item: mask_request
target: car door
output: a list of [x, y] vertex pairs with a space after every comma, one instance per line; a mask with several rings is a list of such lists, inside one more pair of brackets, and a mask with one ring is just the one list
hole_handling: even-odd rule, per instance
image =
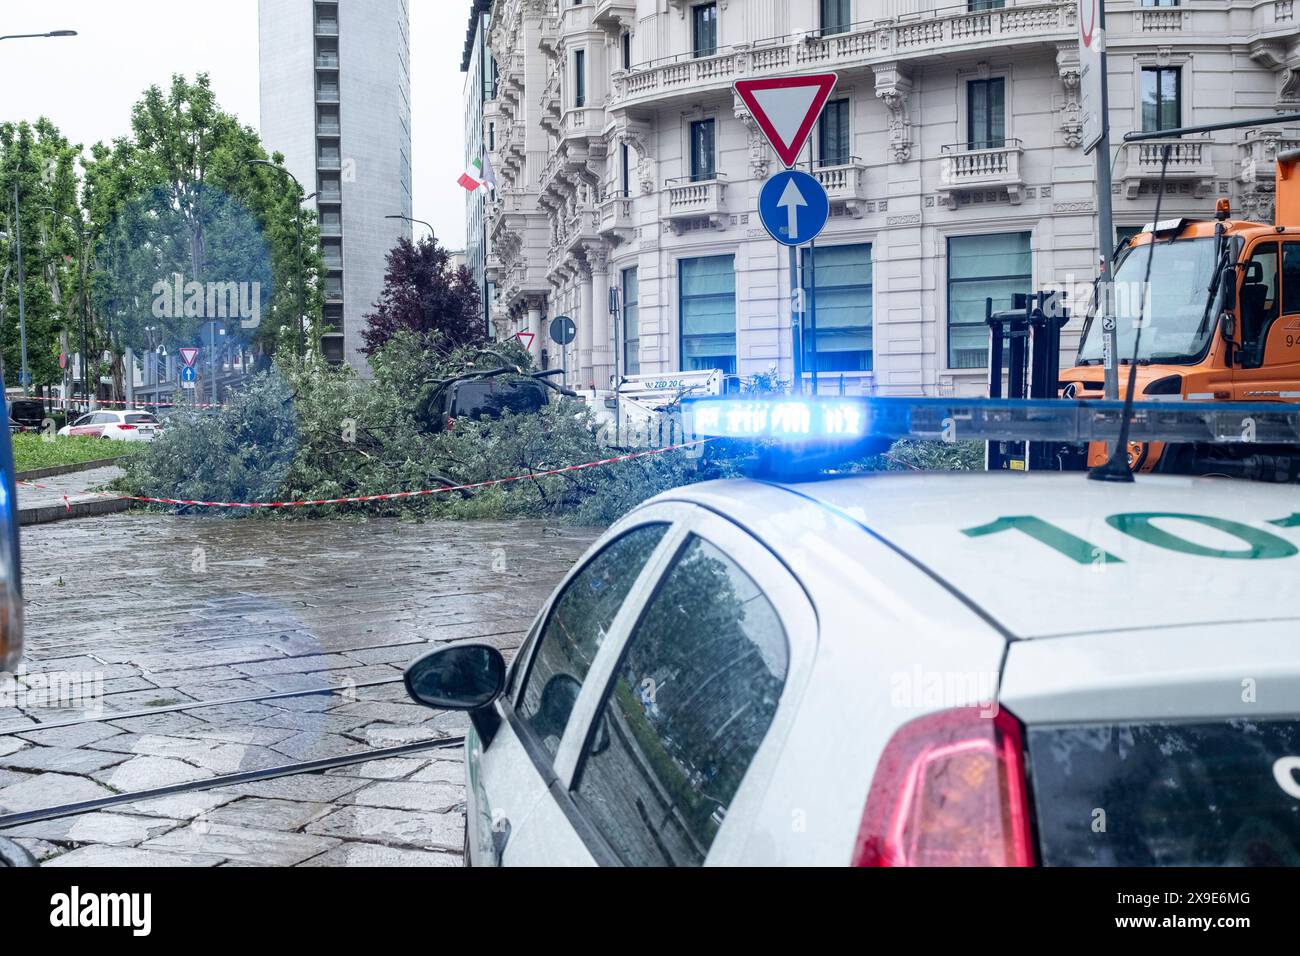
[[68, 432], [72, 435], [98, 435], [100, 430], [96, 425], [98, 418], [98, 413], [90, 413], [78, 418]]
[[530, 828], [535, 837], [522, 843], [517, 836], [527, 823], [552, 820], [557, 811], [546, 797], [555, 780], [555, 759], [571, 719], [572, 711], [596, 661], [609, 643], [626, 630], [649, 585], [662, 568], [664, 550], [682, 510], [676, 506], [655, 506], [640, 510], [615, 527], [603, 541], [571, 571], [541, 613], [512, 670], [507, 694], [496, 705], [504, 720], [489, 747], [483, 747], [475, 735], [470, 738], [467, 773], [467, 839], [473, 842], [475, 862], [533, 866], [550, 861], [589, 862], [579, 841], [545, 821]]
[[815, 614], [799, 583], [762, 544], [731, 522], [696, 506], [688, 523], [679, 523], [666, 543], [669, 558], [620, 641], [611, 641], [594, 663], [556, 756], [557, 783], [519, 834], [523, 845], [557, 830], [583, 846], [586, 858], [605, 865], [686, 865], [734, 863], [767, 784], [813, 658], [817, 632]]
[[[1278, 242], [1260, 242], [1252, 253], [1242, 285], [1241, 308], [1242, 320], [1240, 362], [1234, 374], [1234, 399], [1241, 401], [1271, 401], [1300, 398], [1300, 241]], [[1247, 289], [1254, 279], [1265, 288], [1263, 293], [1255, 292], [1254, 297], [1262, 301], [1252, 302], [1252, 295]]]

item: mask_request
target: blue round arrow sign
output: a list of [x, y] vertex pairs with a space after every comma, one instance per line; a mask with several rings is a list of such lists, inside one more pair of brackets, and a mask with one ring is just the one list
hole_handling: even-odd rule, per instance
[[824, 187], [810, 174], [796, 170], [786, 170], [776, 174], [764, 184], [759, 197], [759, 212], [763, 225], [772, 237], [784, 245], [795, 246], [810, 242], [823, 231], [829, 216], [829, 202]]

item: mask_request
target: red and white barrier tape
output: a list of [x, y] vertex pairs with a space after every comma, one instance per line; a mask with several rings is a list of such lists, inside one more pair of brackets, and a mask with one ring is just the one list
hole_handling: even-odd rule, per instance
[[186, 407], [204, 409], [226, 407], [224, 403], [161, 402], [137, 399], [129, 402], [122, 400], [93, 399], [93, 403], [84, 398], [65, 398], [32, 396], [28, 399], [16, 396], [9, 399], [11, 405], [14, 400], [36, 401], [46, 404], [83, 405], [94, 404], [97, 408], [101, 406], [129, 406], [133, 409], [144, 411], [148, 408], [165, 407]]
[[[421, 497], [444, 493], [478, 489], [567, 473], [618, 463], [701, 445], [710, 440], [706, 438], [674, 445], [584, 463], [504, 478], [431, 489], [329, 499], [270, 502], [222, 502], [123, 495], [101, 492], [86, 492], [94, 496], [147, 503], [184, 506], [253, 509], [279, 509], [293, 507], [361, 503]], [[19, 481], [18, 484], [42, 489], [57, 490], [31, 481]]]

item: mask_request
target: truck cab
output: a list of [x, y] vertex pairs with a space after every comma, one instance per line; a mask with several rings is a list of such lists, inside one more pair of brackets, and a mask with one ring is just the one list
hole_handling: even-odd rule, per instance
[[[1167, 220], [1149, 225], [1118, 253], [1114, 262], [1111, 311], [1116, 320], [1121, 399], [1127, 394], [1128, 364], [1134, 359], [1139, 317], [1144, 325], [1137, 353], [1136, 399], [1140, 401], [1181, 400], [1191, 401], [1300, 402], [1300, 194], [1299, 151], [1278, 157], [1276, 225], [1231, 219], [1227, 200], [1220, 200], [1215, 221]], [[1060, 374], [1062, 397], [1081, 399], [1103, 398], [1105, 332], [1099, 319], [1086, 325], [1075, 366]], [[1134, 466], [1148, 472], [1173, 465], [1160, 446], [1130, 448]], [[1091, 448], [1088, 458], [1092, 464], [1105, 460], [1104, 448]], [[1179, 450], [1179, 471], [1189, 466], [1188, 450]], [[1300, 460], [1284, 469], [1294, 478], [1300, 475]], [[1150, 289], [1142, 292], [1150, 258]], [[1257, 456], [1261, 448], [1244, 450]]]

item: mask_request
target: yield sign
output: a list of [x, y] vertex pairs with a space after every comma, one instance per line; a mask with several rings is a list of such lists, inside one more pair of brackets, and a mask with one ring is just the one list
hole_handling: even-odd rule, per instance
[[787, 77], [737, 80], [734, 86], [735, 92], [743, 101], [785, 168], [794, 167], [799, 155], [837, 82], [837, 73], [822, 73]]
[[183, 347], [178, 350], [185, 367], [193, 367], [200, 350], [194, 347]]
[[535, 333], [529, 332], [521, 331], [516, 333], [515, 338], [520, 341], [525, 348], [531, 350], [534, 341], [536, 336]]

